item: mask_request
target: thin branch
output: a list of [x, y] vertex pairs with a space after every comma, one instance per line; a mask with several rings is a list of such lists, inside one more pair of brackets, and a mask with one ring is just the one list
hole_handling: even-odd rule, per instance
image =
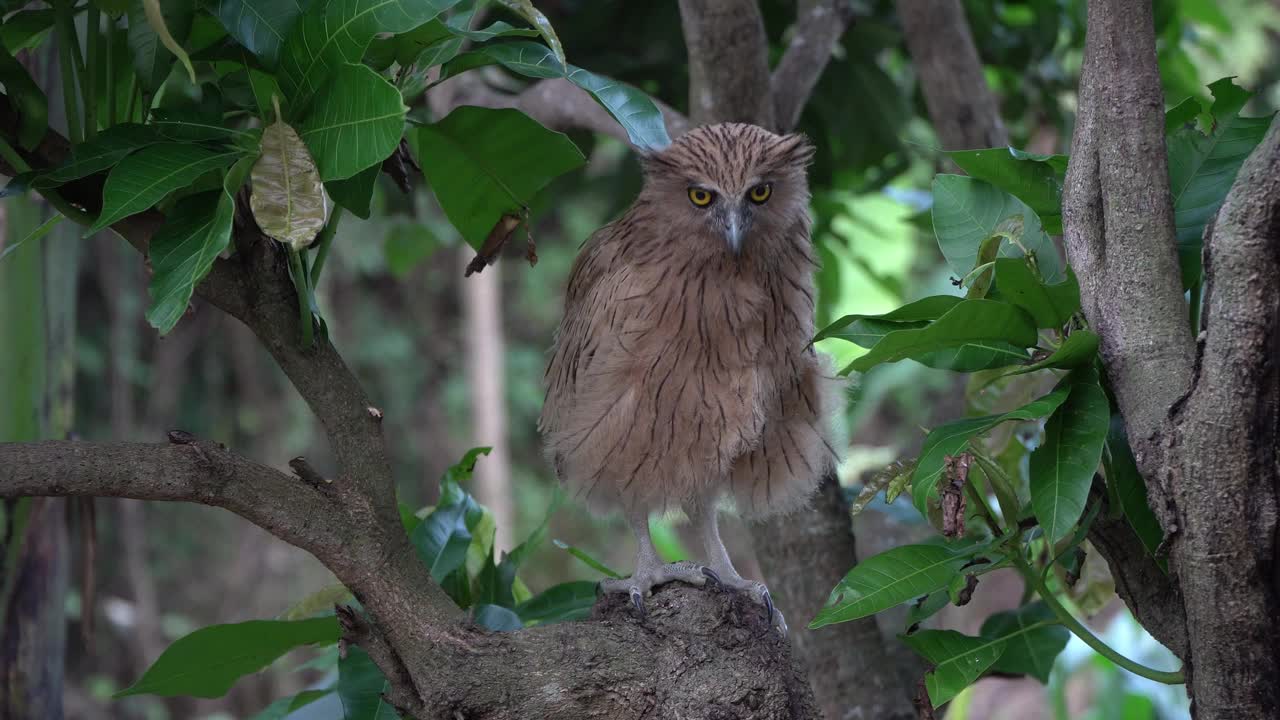
[[853, 3], [849, 0], [818, 0], [801, 9], [791, 41], [772, 74], [770, 82], [774, 111], [774, 124], [779, 131], [791, 131], [798, 124], [801, 114], [832, 55], [835, 47], [854, 17]]
[[699, 125], [723, 122], [747, 122], [771, 128], [775, 126], [773, 101], [770, 95], [767, 39], [761, 14], [756, 0], [680, 0], [679, 4], [689, 61], [690, 97], [689, 107], [693, 123]]

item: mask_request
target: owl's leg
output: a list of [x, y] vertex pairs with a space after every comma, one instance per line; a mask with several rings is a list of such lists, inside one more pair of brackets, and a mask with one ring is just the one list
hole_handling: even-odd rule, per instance
[[707, 573], [707, 568], [691, 562], [682, 562], [663, 564], [652, 543], [649, 531], [649, 513], [644, 510], [635, 510], [627, 512], [627, 520], [637, 539], [638, 549], [636, 569], [630, 578], [610, 579], [599, 582], [598, 592], [628, 594], [638, 614], [643, 617], [645, 613], [643, 598], [651, 594], [654, 587], [677, 580], [700, 587], [715, 576]]
[[698, 504], [686, 506], [685, 510], [703, 543], [710, 568], [720, 583], [746, 592], [758, 603], [764, 607], [767, 620], [777, 627], [783, 636], [787, 636], [788, 628], [784, 616], [774, 605], [767, 587], [762, 583], [743, 578], [736, 570], [720, 537], [718, 529], [718, 512], [714, 503], [709, 500]]

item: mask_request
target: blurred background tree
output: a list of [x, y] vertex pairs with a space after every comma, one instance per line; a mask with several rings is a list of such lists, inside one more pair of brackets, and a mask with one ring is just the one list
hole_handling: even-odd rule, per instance
[[[590, 163], [552, 182], [531, 207], [538, 264], [529, 268], [519, 235], [493, 266], [464, 280], [461, 268], [474, 257], [421, 181], [407, 196], [386, 175], [378, 176], [369, 218], [344, 217], [317, 295], [334, 342], [386, 415], [398, 421], [385, 425], [402, 496], [414, 506], [434, 503], [438, 477], [471, 446], [494, 445], [495, 453], [479, 461], [473, 493], [495, 512], [499, 547], [508, 549], [539, 526], [556, 490], [534, 426], [542, 401], [542, 371], [570, 265], [582, 240], [628, 205], [641, 181], [635, 156], [613, 137], [569, 130]], [[929, 27], [948, 3], [855, 1], [854, 19], [798, 124], [820, 148], [811, 176], [821, 256], [819, 326], [848, 312], [881, 313], [917, 297], [949, 291], [952, 277], [936, 251], [928, 216], [929, 183], [946, 162], [938, 149], [1008, 144], [1037, 153], [1065, 152], [1071, 136], [1084, 37], [1084, 0], [966, 1], [961, 4], [997, 115], [984, 121], [963, 117], [930, 93], [928, 52], [945, 50], [933, 71], [946, 70], [950, 48]], [[174, 427], [224, 442], [257, 459], [304, 455], [321, 465], [329, 452], [309, 411], [248, 329], [202, 303], [163, 339], [145, 321], [147, 275], [132, 248], [102, 235], [68, 252], [65, 238], [14, 248], [48, 213], [29, 196], [5, 200], [0, 254], [0, 292], [11, 293], [42, 264], [62, 272], [63, 293], [42, 290], [47, 312], [75, 317], [75, 342], [47, 368], [74, 365], [74, 419], [31, 431], [103, 440], [155, 440]], [[230, 513], [189, 505], [97, 500], [96, 630], [88, 647], [78, 642], [84, 585], [71, 581], [65, 609], [70, 626], [65, 701], [68, 718], [244, 718], [319, 679], [321, 671], [272, 671], [242, 682], [223, 700], [107, 698], [137, 677], [170, 641], [199, 626], [277, 615], [295, 601], [335, 582], [316, 560]], [[1167, 105], [1208, 94], [1206, 84], [1226, 75], [1255, 92], [1249, 114], [1260, 115], [1280, 107], [1280, 3], [1257, 0], [1158, 0], [1155, 4], [1160, 67]], [[672, 1], [543, 0], [535, 4], [550, 19], [571, 62], [633, 85], [685, 112], [689, 75], [679, 7]], [[986, 679], [952, 703], [950, 718], [1170, 718], [1186, 716], [1185, 694], [1123, 674], [1074, 641], [1058, 662], [1048, 688], [1027, 680]], [[918, 450], [924, 428], [974, 409], [951, 374], [909, 361], [876, 368], [850, 392], [849, 446], [839, 481], [852, 495], [868, 474]], [[1162, 657], [1160, 648], [1129, 618], [1098, 562], [1080, 600], [1113, 645], [1132, 656]], [[622, 522], [600, 522], [568, 503], [551, 517], [550, 536], [587, 550], [611, 567], [627, 567], [631, 553]], [[875, 502], [857, 521], [862, 554], [871, 554], [926, 530], [908, 504]], [[1021, 587], [986, 579], [970, 604], [939, 615], [940, 626], [974, 630], [990, 612], [1017, 605]], [[600, 576], [570, 554], [548, 546], [526, 565], [521, 578], [532, 588]], [[49, 379], [14, 375], [35, 329], [0, 324], [2, 381], [30, 388]], [[774, 61], [785, 46], [797, 1], [761, 0]], [[758, 575], [745, 528], [731, 524], [726, 540], [749, 574]], [[664, 555], [683, 556], [682, 518], [655, 527]], [[843, 364], [858, 351], [847, 344], [823, 344]], [[6, 46], [18, 35], [9, 16], [0, 31]], [[71, 568], [83, 561], [83, 544], [70, 543]], [[982, 127], [978, 137], [965, 138], [956, 124]], [[486, 79], [498, 85], [513, 81], [494, 68]], [[787, 608], [805, 621], [815, 608]]]

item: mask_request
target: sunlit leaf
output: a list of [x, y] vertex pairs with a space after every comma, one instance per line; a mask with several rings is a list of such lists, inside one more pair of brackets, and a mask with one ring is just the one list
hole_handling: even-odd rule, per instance
[[1043, 155], [1028, 153], [1012, 148], [992, 148], [990, 149], [951, 151], [946, 154], [970, 176], [986, 181], [998, 188], [1015, 196], [1037, 213], [1046, 233], [1062, 234], [1061, 198], [1067, 163], [1066, 155]]
[[401, 139], [407, 107], [403, 103], [399, 91], [376, 72], [364, 65], [345, 64], [336, 68], [328, 86], [316, 97], [314, 106], [297, 132], [310, 150], [322, 180], [328, 181], [345, 179], [381, 162], [395, 150]]
[[467, 242], [479, 248], [497, 221], [506, 214], [521, 215], [536, 194], [552, 179], [581, 165], [585, 157], [566, 136], [547, 129], [517, 110], [462, 106], [438, 122], [417, 128], [417, 149], [420, 165], [448, 218]]
[[260, 620], [204, 627], [181, 638], [170, 645], [135, 684], [117, 693], [114, 697], [144, 694], [214, 698], [223, 696], [241, 676], [258, 672], [292, 649], [306, 645], [337, 642], [340, 627], [335, 616], [299, 621], [268, 621]]
[[241, 154], [237, 151], [214, 151], [195, 144], [163, 143], [150, 145], [126, 157], [113, 168], [105, 183], [103, 193], [103, 208], [96, 222], [87, 232], [94, 233], [128, 216], [147, 210], [171, 192], [188, 186], [205, 173], [225, 167]]
[[[1006, 343], [1019, 347], [1030, 347], [1036, 345], [1037, 335], [1035, 324], [1026, 312], [1010, 304], [985, 299], [981, 300], [962, 300], [936, 320], [924, 326], [888, 332], [864, 355], [854, 360], [841, 373], [852, 371], [864, 372], [877, 365], [959, 347], [973, 343]], [[1007, 365], [1022, 361], [1024, 357], [1008, 357]]]
[[1110, 417], [1108, 400], [1093, 371], [1077, 370], [1062, 383], [1071, 389], [1067, 398], [1046, 423], [1044, 441], [1032, 454], [1030, 460], [1030, 485], [1032, 508], [1048, 540], [1053, 543], [1068, 535], [1082, 514], [1092, 480], [1100, 461]]
[[[996, 232], [1001, 223], [1010, 218], [1022, 218], [1021, 244], [1034, 254], [1045, 282], [1056, 283], [1063, 279], [1062, 263], [1049, 237], [1041, 227], [1040, 219], [1034, 211], [1014, 196], [985, 181], [965, 176], [941, 174], [934, 178], [932, 216], [935, 234], [942, 252], [956, 277], [963, 277], [973, 270], [981, 243]], [[998, 253], [999, 257], [1018, 257], [1024, 254], [1015, 243], [1003, 242]]]
[[1001, 655], [1006, 647], [1004, 641], [980, 637], [971, 637], [952, 630], [924, 630], [901, 638], [904, 642], [926, 659], [933, 668], [925, 677], [925, 685], [931, 702], [935, 708], [945, 704], [980, 677]]
[[902, 545], [858, 562], [834, 588], [826, 604], [809, 624], [811, 629], [868, 616], [946, 587], [959, 572], [970, 555], [940, 544]]
[[255, 220], [265, 233], [295, 250], [304, 248], [311, 244], [326, 222], [327, 216], [326, 198], [319, 174], [307, 148], [294, 129], [282, 120], [278, 120], [262, 130], [261, 153], [253, 168], [250, 204]]

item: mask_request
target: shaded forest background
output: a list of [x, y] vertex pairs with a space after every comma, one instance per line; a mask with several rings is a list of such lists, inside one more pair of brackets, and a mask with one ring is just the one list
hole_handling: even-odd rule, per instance
[[[402, 496], [412, 505], [431, 504], [440, 474], [474, 445], [496, 447], [478, 466], [473, 492], [496, 513], [499, 548], [510, 548], [543, 521], [556, 487], [542, 456], [535, 423], [542, 401], [541, 376], [569, 267], [582, 240], [628, 205], [640, 184], [638, 164], [622, 142], [576, 130], [570, 132], [591, 162], [543, 190], [532, 210], [538, 264], [528, 267], [524, 242], [512, 242], [497, 264], [464, 280], [462, 269], [473, 257], [421, 183], [408, 195], [380, 176], [371, 219], [344, 218], [318, 295], [334, 342], [391, 422], [385, 425]], [[323, 670], [273, 671], [243, 682], [223, 701], [108, 697], [137, 677], [170, 641], [202, 625], [272, 617], [335, 581], [316, 560], [230, 513], [194, 506], [97, 499], [97, 628], [86, 647], [79, 638], [81, 592], [74, 581], [66, 606], [71, 622], [66, 714], [75, 718], [248, 718], [272, 700], [322, 679]], [[309, 411], [247, 329], [202, 303], [163, 339], [144, 320], [147, 275], [135, 251], [110, 236], [82, 241], [68, 228], [45, 238], [47, 258], [75, 257], [76, 338], [61, 360], [75, 372], [75, 435], [89, 440], [155, 440], [175, 428], [220, 441], [261, 460], [304, 455], [319, 468], [332, 464]], [[812, 176], [822, 268], [819, 326], [847, 312], [878, 313], [951, 286], [926, 220], [929, 182], [945, 162], [893, 2], [862, 2], [799, 125], [820, 148]], [[1042, 153], [1065, 152], [1071, 134], [1084, 32], [1084, 4], [1075, 0], [964, 3], [968, 21], [1011, 146]], [[1256, 93], [1248, 114], [1259, 115], [1280, 108], [1280, 3], [1243, 0], [1166, 0], [1155, 3], [1160, 62], [1167, 106], [1193, 95], [1208, 99], [1207, 83], [1227, 75]], [[688, 93], [685, 45], [675, 2], [541, 1], [573, 62], [632, 84], [676, 107]], [[971, 398], [949, 373], [906, 362], [875, 369], [850, 394], [850, 444], [840, 481], [853, 493], [866, 475], [919, 447], [923, 428], [966, 413]], [[986, 680], [956, 711], [975, 717], [1177, 717], [1186, 713], [1180, 690], [1157, 688], [1122, 675], [1073, 642], [1047, 690], [1031, 681]], [[551, 519], [550, 536], [583, 549], [619, 571], [628, 572], [633, 552], [622, 520], [598, 521], [568, 502]], [[1077, 599], [1116, 647], [1138, 656], [1162, 651], [1128, 618], [1099, 562], [1089, 565]], [[858, 519], [862, 554], [871, 555], [926, 529], [905, 500], [889, 507], [878, 501]], [[598, 580], [599, 573], [549, 544], [525, 567], [521, 578], [535, 590], [569, 579]], [[1019, 587], [993, 577], [966, 608], [949, 608], [939, 623], [972, 632], [991, 611], [1017, 604]], [[25, 236], [42, 221], [42, 209], [28, 198], [3, 203], [3, 245]], [[795, 2], [761, 2], [772, 46], [782, 48]], [[757, 575], [742, 525], [730, 522], [725, 535], [746, 574]], [[682, 519], [658, 526], [663, 554], [683, 555]], [[800, 628], [817, 608], [786, 607]], [[822, 348], [847, 361], [849, 344]]]

